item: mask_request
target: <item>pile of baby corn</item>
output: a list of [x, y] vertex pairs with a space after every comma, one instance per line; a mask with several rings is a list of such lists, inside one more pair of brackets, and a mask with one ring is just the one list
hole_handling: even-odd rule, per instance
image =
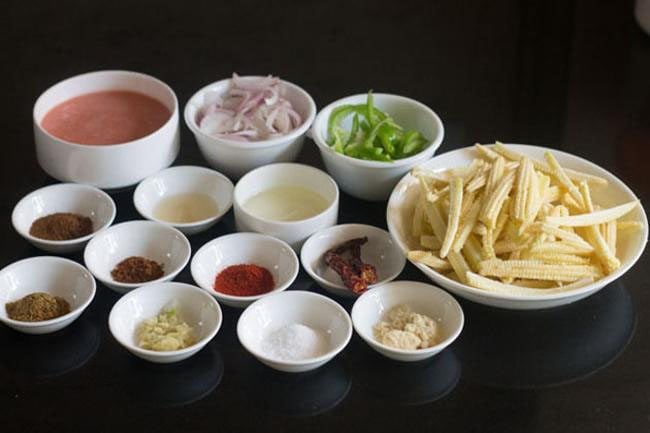
[[476, 288], [507, 295], [529, 295], [550, 294], [582, 287], [618, 269], [622, 265], [616, 254], [617, 235], [621, 231], [640, 230], [641, 223], [634, 221], [616, 221], [640, 205], [638, 200], [605, 209], [592, 202], [590, 187], [604, 187], [608, 182], [603, 178], [563, 168], [549, 151], [545, 153], [545, 161], [531, 159], [497, 142], [492, 148], [476, 144], [477, 157], [469, 166], [433, 172], [417, 168], [411, 172], [418, 179], [419, 197], [413, 213], [412, 234], [419, 240], [420, 248], [408, 252], [409, 259], [428, 266], [452, 279]]

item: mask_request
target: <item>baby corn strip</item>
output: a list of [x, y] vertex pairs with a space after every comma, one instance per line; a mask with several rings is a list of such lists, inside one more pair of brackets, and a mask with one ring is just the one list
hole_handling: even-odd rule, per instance
[[491, 259], [483, 261], [479, 264], [479, 273], [484, 276], [490, 276], [502, 278], [516, 278], [540, 280], [548, 280], [572, 282], [585, 277], [600, 277], [600, 271], [596, 266], [582, 265], [566, 265], [548, 264], [533, 260], [509, 260]]
[[558, 286], [554, 281], [540, 280], [532, 280], [520, 279], [518, 280], [514, 280], [511, 284], [517, 286], [530, 288], [541, 289], [545, 289], [554, 288]]
[[547, 242], [537, 245], [532, 245], [530, 249], [530, 253], [554, 253], [573, 254], [583, 256], [589, 256], [593, 253], [594, 249], [591, 245], [589, 249], [580, 248], [573, 244], [569, 244], [564, 242]]
[[441, 243], [435, 235], [421, 235], [420, 238], [420, 245], [425, 248], [432, 250], [439, 250], [441, 246]]
[[[483, 223], [477, 222], [472, 231], [472, 233], [477, 234], [475, 235], [483, 236], [487, 231], [487, 229]], [[619, 229], [621, 229], [620, 226]]]
[[593, 250], [593, 247], [589, 243], [576, 233], [570, 232], [553, 225], [546, 223], [535, 223], [533, 226], [534, 229], [540, 231], [545, 234], [554, 236], [557, 238], [561, 239], [567, 243], [572, 244], [581, 249], [586, 250]]
[[544, 155], [547, 162], [552, 171], [551, 173], [560, 184], [568, 191], [571, 196], [579, 205], [579, 209], [583, 209], [583, 201], [582, 196], [579, 190], [568, 176], [565, 171], [560, 165], [551, 152], [546, 151]]
[[499, 154], [488, 148], [484, 146], [479, 143], [475, 143], [474, 147], [477, 151], [479, 155], [489, 160], [493, 161], [499, 158]]
[[448, 196], [449, 191], [449, 187], [448, 185], [442, 188], [443, 189], [427, 192], [426, 198], [430, 203], [434, 203]]
[[481, 245], [477, 239], [472, 235], [470, 234], [462, 249], [462, 253], [469, 265], [472, 270], [477, 271], [478, 269], [478, 265], [483, 259], [481, 252]]
[[521, 297], [545, 295], [564, 292], [577, 288], [574, 284], [579, 282], [581, 287], [594, 281], [592, 279], [582, 279], [577, 281], [573, 284], [565, 285], [566, 286], [545, 289], [529, 288], [519, 286], [511, 284], [505, 284], [482, 276], [472, 272], [468, 272], [466, 277], [468, 284], [474, 287], [495, 293], [504, 295], [519, 296]]
[[580, 204], [581, 203], [576, 202], [574, 198], [567, 192], [562, 195], [561, 198], [562, 203], [567, 207], [572, 209], [578, 212], [582, 213], [582, 208]]
[[532, 163], [529, 158], [524, 158], [521, 163], [517, 172], [516, 185], [514, 189], [515, 194], [514, 199], [512, 217], [519, 221], [523, 221], [526, 217], [526, 208], [527, 198], [529, 191], [530, 180], [533, 173], [533, 168]]
[[474, 159], [469, 166], [453, 168], [449, 170], [451, 174], [450, 181], [455, 177], [460, 177], [465, 182], [467, 182], [473, 178], [484, 166], [485, 162], [480, 159]]
[[449, 254], [448, 258], [449, 262], [462, 283], [467, 283], [467, 279], [466, 274], [471, 271], [462, 253], [458, 253], [452, 250]]
[[610, 250], [615, 257], [616, 255], [617, 233], [617, 226], [616, 221], [611, 221], [605, 224], [605, 233], [604, 238]]
[[500, 213], [497, 219], [493, 234], [493, 241], [498, 240], [509, 218], [509, 213], [508, 206], [510, 199], [509, 196], [504, 202]]
[[[604, 186], [608, 184], [607, 180], [601, 177], [584, 173], [569, 169], [564, 170], [571, 180], [579, 181], [586, 181], [593, 185]], [[492, 149], [495, 153], [499, 154], [512, 161], [520, 161], [524, 156], [515, 151], [513, 151], [507, 148], [500, 142], [496, 142]], [[548, 165], [541, 161], [532, 159], [532, 161], [536, 170], [540, 171], [546, 174], [552, 174], [552, 170]]]
[[487, 172], [482, 172], [476, 176], [471, 179], [467, 184], [465, 188], [466, 192], [475, 192], [482, 188], [486, 185], [488, 177]]
[[526, 198], [525, 215], [524, 221], [528, 222], [528, 224], [533, 222], [540, 207], [543, 199], [547, 181], [540, 179], [536, 172], [532, 168], [529, 184], [529, 191]]
[[505, 161], [504, 157], [498, 156], [494, 162], [488, 176], [487, 182], [485, 187], [485, 191], [486, 195], [490, 193], [496, 186], [503, 175], [504, 171]]
[[446, 171], [436, 171], [428, 170], [416, 167], [411, 171], [411, 175], [417, 178], [426, 178], [429, 182], [436, 183], [448, 183], [450, 179], [450, 174]]
[[473, 191], [468, 193], [464, 193], [460, 213], [461, 216], [465, 216], [473, 204], [475, 200], [476, 195]]
[[[450, 192], [449, 196], [450, 200], [450, 205], [448, 214], [447, 227], [440, 252], [440, 258], [446, 258], [450, 250], [458, 229], [463, 199], [463, 180], [459, 177], [455, 177], [451, 179], [450, 188]], [[462, 274], [458, 275], [462, 278]]]
[[425, 205], [425, 214], [432, 228], [434, 234], [442, 246], [442, 241], [444, 238], [446, 230], [446, 225], [439, 209], [437, 203], [430, 203]]
[[424, 218], [423, 199], [425, 193], [420, 188], [420, 192], [419, 196], [418, 201], [415, 207], [412, 222], [412, 234], [415, 238], [422, 234], [422, 227]]
[[546, 191], [545, 193], [544, 200], [545, 203], [552, 203], [559, 200], [561, 195], [560, 193], [560, 189], [556, 186], [550, 186]]
[[438, 271], [449, 270], [451, 269], [451, 266], [447, 260], [444, 260], [437, 257], [432, 253], [428, 251], [413, 250], [408, 252], [407, 256], [409, 260], [426, 265]]
[[576, 255], [572, 254], [554, 253], [533, 253], [528, 255], [527, 259], [533, 260], [537, 260], [541, 261], [545, 263], [564, 264], [587, 265], [591, 263], [590, 258]]
[[613, 254], [605, 240], [598, 229], [598, 226], [589, 226], [585, 228], [587, 234], [587, 238], [594, 248], [594, 253], [604, 267], [607, 274], [612, 272], [621, 266], [620, 260]]
[[495, 228], [497, 218], [501, 210], [502, 206], [514, 184], [515, 172], [510, 172], [502, 178], [498, 185], [495, 189], [489, 196], [484, 198], [484, 204], [479, 217], [482, 222], [489, 228]]
[[556, 225], [571, 227], [581, 227], [601, 224], [613, 221], [627, 214], [639, 205], [638, 199], [630, 202], [614, 207], [588, 213], [568, 216], [562, 216], [558, 217], [548, 216], [545, 218], [545, 222]]
[[616, 226], [618, 231], [637, 231], [641, 229], [642, 229], [643, 225], [641, 222], [637, 221], [617, 221]]
[[528, 248], [528, 243], [517, 242], [512, 240], [505, 240], [503, 241], [499, 241], [495, 243], [493, 247], [496, 255], [502, 255], [500, 254], [510, 253]]
[[454, 251], [459, 252], [461, 251], [478, 219], [478, 215], [481, 208], [481, 200], [474, 200], [470, 208], [461, 220], [461, 223], [452, 247]]
[[482, 257], [485, 259], [496, 258], [496, 253], [494, 247], [494, 229], [488, 229], [486, 234], [482, 236], [482, 250], [481, 248]]

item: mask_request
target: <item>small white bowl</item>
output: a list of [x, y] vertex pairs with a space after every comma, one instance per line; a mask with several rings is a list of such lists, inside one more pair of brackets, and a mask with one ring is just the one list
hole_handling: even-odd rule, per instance
[[[113, 226], [96, 235], [88, 244], [84, 252], [84, 262], [93, 275], [105, 285], [119, 293], [125, 293], [142, 285], [172, 280], [188, 263], [191, 253], [191, 246], [187, 239], [181, 232], [174, 228], [157, 222], [140, 220], [121, 223]], [[164, 273], [163, 277], [146, 283], [123, 283], [113, 280], [111, 272], [118, 263], [131, 256], [141, 256], [162, 264]]]
[[[174, 282], [149, 284], [129, 292], [115, 303], [110, 313], [108, 321], [110, 330], [114, 338], [131, 353], [145, 360], [156, 363], [171, 363], [180, 361], [188, 358], [200, 351], [217, 333], [221, 326], [222, 320], [222, 313], [218, 302], [197, 287], [187, 284]], [[193, 345], [183, 349], [172, 351], [155, 351], [140, 348], [137, 344], [136, 333], [138, 327], [144, 320], [157, 316], [164, 308], [175, 307], [183, 319], [196, 332], [197, 342]]]
[[[37, 100], [33, 109], [33, 121], [37, 158], [40, 165], [47, 174], [61, 181], [89, 184], [105, 189], [121, 188], [135, 184], [144, 178], [170, 165], [175, 159], [180, 149], [179, 116], [178, 102], [174, 92], [167, 84], [151, 76], [131, 71], [108, 70], [87, 73], [75, 76], [62, 81], [47, 89]], [[122, 90], [138, 92], [154, 98], [164, 104], [171, 111], [171, 116], [164, 125], [154, 132], [142, 138], [126, 143], [110, 145], [86, 145], [69, 142], [58, 138], [45, 131], [41, 126], [42, 119], [52, 108], [65, 101], [84, 94], [109, 90]]]
[[[431, 285], [419, 282], [409, 281], [393, 281], [365, 293], [357, 299], [352, 309], [352, 319], [355, 331], [375, 350], [381, 354], [391, 359], [407, 362], [419, 361], [436, 355], [452, 343], [459, 336], [464, 324], [464, 316], [461, 307], [453, 297], [443, 290]], [[429, 316], [437, 322], [443, 337], [439, 343], [429, 348], [413, 350], [396, 349], [379, 343], [373, 335], [373, 327], [384, 318], [385, 314], [392, 308], [405, 303], [415, 312]]]
[[303, 245], [301, 251], [301, 262], [304, 269], [316, 282], [322, 288], [335, 295], [346, 297], [358, 297], [351, 290], [344, 286], [339, 275], [325, 264], [323, 256], [328, 250], [339, 245], [347, 240], [367, 236], [369, 241], [361, 247], [361, 261], [376, 266], [378, 282], [368, 287], [373, 288], [393, 280], [400, 274], [406, 264], [406, 260], [399, 246], [395, 244], [388, 232], [377, 227], [360, 224], [345, 224], [324, 229], [312, 235]]
[[327, 170], [335, 179], [343, 191], [362, 200], [379, 201], [387, 199], [396, 183], [413, 167], [431, 158], [442, 142], [444, 135], [444, 127], [438, 115], [424, 104], [409, 98], [397, 95], [374, 93], [374, 103], [377, 108], [389, 114], [400, 125], [407, 129], [414, 129], [422, 133], [429, 141], [423, 150], [415, 155], [391, 162], [371, 161], [353, 158], [336, 152], [327, 142], [327, 125], [332, 110], [340, 105], [351, 104], [366, 104], [367, 94], [354, 95], [336, 101], [323, 108], [317, 115], [310, 133], [318, 147]]
[[[116, 207], [114, 202], [108, 194], [94, 187], [87, 185], [65, 183], [44, 187], [30, 193], [18, 202], [14, 208], [12, 215], [12, 224], [18, 233], [36, 247], [43, 250], [56, 253], [67, 253], [83, 249], [85, 245], [96, 233], [112, 224], [116, 214]], [[28, 234], [32, 224], [37, 219], [58, 212], [67, 212], [79, 214], [90, 218], [93, 226], [93, 233], [83, 237], [69, 240], [58, 241], [41, 239]]]
[[[412, 263], [433, 281], [456, 295], [477, 303], [507, 309], [525, 310], [550, 308], [568, 304], [590, 296], [619, 278], [632, 267], [644, 251], [648, 238], [648, 221], [643, 206], [639, 206], [622, 219], [640, 221], [643, 227], [639, 232], [619, 236], [617, 243], [617, 254], [621, 262], [621, 267], [607, 276], [587, 285], [573, 290], [545, 295], [505, 295], [474, 288], [451, 279], [420, 263]], [[552, 149], [535, 146], [512, 144], [507, 144], [508, 148], [532, 158], [542, 160], [546, 151], [551, 150], [561, 166], [590, 174], [600, 176], [608, 181], [608, 187], [595, 187], [591, 190], [594, 203], [608, 207], [638, 199], [633, 192], [619, 179], [604, 169], [580, 157]], [[397, 185], [390, 198], [387, 208], [387, 220], [389, 231], [406, 256], [410, 249], [417, 248], [419, 242], [412, 237], [410, 230], [412, 215], [419, 191], [417, 179], [408, 174]], [[422, 169], [439, 170], [469, 165], [476, 156], [475, 148], [467, 147], [439, 155], [423, 164]]]
[[[197, 116], [204, 105], [204, 97], [207, 91], [224, 93], [227, 91], [231, 78], [212, 83], [197, 91], [187, 102], [184, 112], [185, 123], [194, 135], [200, 150], [204, 157], [211, 166], [232, 178], [237, 179], [252, 169], [276, 162], [289, 162], [296, 159], [301, 149], [305, 134], [313, 122], [316, 114], [316, 106], [311, 96], [300, 87], [287, 81], [281, 80], [281, 85], [286, 91], [284, 97], [291, 102], [293, 107], [301, 116], [303, 122], [298, 128], [283, 136], [267, 140], [252, 142], [243, 142], [215, 137], [209, 135], [200, 130], [197, 123]], [[239, 77], [244, 81], [262, 78], [258, 76]]]
[[[265, 297], [251, 304], [240, 316], [237, 326], [237, 334], [240, 342], [246, 350], [256, 357], [259, 361], [276, 370], [293, 373], [309, 371], [318, 368], [332, 359], [345, 348], [351, 338], [352, 330], [352, 323], [348, 314], [338, 303], [322, 295], [305, 291], [286, 291]], [[330, 336], [330, 350], [322, 356], [297, 361], [276, 359], [265, 354], [261, 347], [263, 341], [269, 334], [284, 326], [294, 323], [299, 323], [324, 332]]]
[[[245, 308], [253, 302], [265, 296], [285, 290], [293, 283], [297, 276], [299, 269], [298, 259], [292, 248], [284, 242], [270, 236], [254, 233], [236, 233], [217, 238], [207, 243], [198, 250], [192, 259], [191, 268], [192, 276], [197, 285], [226, 305], [237, 308]], [[216, 276], [225, 268], [237, 264], [255, 264], [268, 269], [273, 276], [275, 287], [272, 291], [261, 295], [251, 296], [234, 296], [218, 292], [213, 289]]]
[[[321, 170], [307, 165], [292, 163], [277, 163], [258, 168], [250, 172], [240, 179], [234, 189], [234, 213], [236, 226], [238, 231], [252, 231], [270, 235], [286, 242], [293, 248], [298, 250], [309, 236], [319, 230], [335, 225], [338, 217], [339, 195], [337, 184], [331, 177]], [[248, 212], [244, 207], [248, 199], [265, 190], [282, 185], [296, 185], [313, 191], [321, 195], [328, 202], [328, 206], [322, 213], [306, 219], [295, 221], [275, 221], [259, 217]]]
[[[134, 205], [138, 211], [144, 218], [173, 226], [188, 235], [195, 234], [206, 230], [218, 222], [232, 207], [232, 199], [234, 187], [231, 181], [220, 173], [207, 168], [196, 166], [175, 166], [163, 170], [143, 180], [136, 189], [133, 196]], [[186, 223], [174, 223], [155, 218], [153, 212], [159, 202], [163, 199], [179, 194], [186, 194], [188, 193], [197, 193], [204, 194], [212, 198], [217, 205], [218, 213], [209, 218], [194, 222]]]
[[[57, 331], [67, 326], [76, 320], [91, 302], [95, 296], [96, 288], [95, 280], [89, 271], [78, 263], [64, 258], [48, 256], [40, 256], [26, 259], [15, 262], [0, 270], [0, 320], [6, 325], [18, 331], [29, 334], [45, 334]], [[65, 299], [70, 305], [71, 311], [67, 314], [50, 320], [35, 322], [25, 322], [10, 319], [7, 315], [5, 303], [16, 301], [34, 292], [43, 292]]]

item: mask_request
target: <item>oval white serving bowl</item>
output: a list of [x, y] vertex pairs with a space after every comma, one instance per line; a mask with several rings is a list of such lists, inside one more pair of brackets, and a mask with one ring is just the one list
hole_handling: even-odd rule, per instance
[[[164, 282], [147, 285], [131, 291], [116, 302], [109, 315], [109, 328], [114, 338], [131, 353], [145, 360], [156, 363], [172, 363], [187, 359], [199, 351], [214, 338], [220, 328], [222, 321], [222, 313], [217, 301], [195, 286], [176, 282]], [[193, 345], [183, 349], [171, 351], [155, 351], [140, 348], [137, 343], [136, 336], [138, 326], [145, 320], [157, 316], [163, 309], [171, 307], [176, 308], [180, 316], [196, 332], [197, 342]]]
[[[95, 234], [111, 225], [116, 215], [116, 205], [110, 196], [97, 188], [87, 185], [66, 183], [46, 186], [28, 194], [17, 203], [12, 213], [12, 224], [18, 233], [36, 247], [45, 251], [57, 253], [66, 253], [81, 250]], [[91, 218], [94, 233], [76, 239], [57, 241], [37, 238], [29, 233], [32, 224], [36, 219], [58, 212], [74, 213]]]
[[[195, 234], [207, 230], [219, 221], [232, 207], [232, 199], [234, 187], [231, 181], [220, 173], [204, 167], [194, 166], [175, 166], [163, 170], [143, 180], [136, 189], [133, 196], [133, 202], [140, 215], [147, 219], [165, 224], [171, 225], [187, 235]], [[153, 215], [156, 207], [162, 200], [175, 195], [188, 193], [203, 194], [213, 199], [217, 206], [218, 212], [213, 216], [199, 221], [186, 223], [174, 223], [158, 219]]]
[[[192, 259], [191, 268], [192, 276], [197, 285], [226, 305], [237, 308], [244, 308], [260, 298], [285, 290], [293, 283], [297, 276], [299, 269], [299, 264], [297, 256], [291, 247], [283, 241], [266, 235], [255, 233], [235, 233], [217, 238], [207, 243], [198, 250]], [[239, 264], [254, 264], [266, 268], [273, 276], [275, 287], [272, 291], [261, 295], [249, 296], [234, 296], [215, 291], [213, 287], [217, 275], [226, 267]]]
[[393, 188], [400, 178], [413, 167], [429, 159], [441, 144], [444, 137], [444, 128], [442, 122], [435, 112], [425, 105], [412, 99], [397, 95], [374, 93], [374, 103], [377, 108], [387, 113], [400, 125], [407, 129], [413, 129], [422, 133], [429, 141], [428, 145], [419, 153], [410, 157], [389, 162], [370, 161], [358, 159], [337, 153], [327, 143], [327, 125], [332, 110], [340, 105], [351, 104], [364, 104], [367, 100], [367, 94], [354, 95], [333, 102], [321, 110], [316, 117], [311, 132], [312, 137], [319, 149], [327, 170], [334, 178], [343, 191], [355, 197], [365, 200], [378, 201], [387, 199]]
[[[253, 169], [269, 164], [279, 162], [289, 162], [296, 159], [302, 147], [305, 134], [312, 124], [316, 114], [316, 106], [311, 96], [300, 87], [287, 81], [281, 80], [281, 84], [285, 90], [284, 97], [291, 102], [295, 111], [300, 114], [303, 122], [300, 126], [284, 136], [271, 139], [253, 142], [243, 142], [215, 137], [209, 135], [200, 130], [196, 120], [204, 104], [204, 98], [207, 91], [223, 93], [227, 91], [231, 79], [227, 78], [210, 84], [202, 88], [193, 95], [186, 104], [184, 112], [185, 123], [194, 135], [202, 155], [212, 167], [232, 178], [236, 179]], [[254, 80], [264, 77], [256, 76], [239, 77], [243, 80]]]
[[[191, 251], [190, 243], [182, 233], [174, 228], [157, 222], [140, 220], [121, 223], [113, 226], [95, 236], [88, 244], [84, 252], [84, 260], [88, 268], [96, 278], [108, 287], [119, 293], [125, 293], [135, 288], [148, 284], [172, 280], [189, 262]], [[157, 262], [163, 265], [164, 276], [159, 279], [144, 283], [123, 283], [115, 281], [111, 276], [111, 272], [118, 263], [131, 256], [141, 256]]]
[[[338, 217], [339, 195], [337, 184], [331, 177], [321, 170], [307, 165], [292, 163], [277, 163], [258, 168], [250, 172], [240, 179], [234, 189], [234, 212], [237, 231], [252, 231], [270, 235], [286, 242], [293, 248], [298, 250], [309, 236], [319, 230], [335, 225]], [[310, 218], [294, 221], [276, 221], [263, 218], [252, 214], [245, 209], [247, 200], [259, 193], [268, 189], [279, 186], [293, 186], [299, 186], [317, 193], [327, 201], [328, 206], [323, 212]]]
[[[76, 262], [64, 258], [48, 256], [39, 256], [17, 261], [0, 270], [0, 321], [6, 325], [18, 331], [29, 334], [45, 334], [57, 331], [69, 325], [76, 320], [93, 300], [96, 292], [96, 284], [94, 278], [88, 270]], [[70, 305], [71, 311], [67, 314], [50, 320], [35, 322], [25, 322], [10, 319], [7, 315], [5, 304], [16, 301], [34, 292], [43, 292], [65, 299]]]
[[[265, 297], [251, 304], [240, 316], [237, 326], [237, 334], [240, 342], [244, 348], [264, 364], [276, 370], [293, 373], [309, 371], [318, 368], [329, 361], [345, 348], [351, 338], [352, 330], [352, 323], [348, 314], [338, 303], [324, 296], [315, 293], [303, 291], [286, 291]], [[292, 323], [299, 323], [324, 332], [330, 337], [330, 350], [321, 356], [302, 360], [292, 361], [272, 358], [265, 354], [261, 347], [264, 340], [270, 333]]]
[[[62, 81], [47, 89], [37, 100], [33, 109], [33, 120], [37, 159], [43, 170], [59, 181], [91, 184], [103, 189], [121, 188], [135, 184], [144, 178], [170, 165], [176, 158], [180, 145], [178, 100], [172, 89], [163, 82], [151, 76], [136, 72], [115, 70], [108, 70], [81, 74]], [[109, 90], [122, 90], [138, 92], [154, 98], [164, 104], [171, 111], [171, 116], [164, 125], [154, 132], [144, 137], [125, 143], [110, 145], [88, 145], [73, 143], [60, 139], [50, 134], [41, 127], [42, 118], [55, 106], [74, 97], [89, 93]]]
[[[352, 319], [355, 331], [375, 350], [381, 354], [391, 359], [407, 362], [420, 361], [438, 354], [455, 340], [461, 332], [464, 325], [464, 316], [461, 307], [453, 297], [443, 290], [431, 285], [419, 282], [409, 281], [393, 281], [365, 293], [357, 299], [352, 310]], [[394, 307], [405, 303], [416, 313], [427, 315], [438, 323], [438, 331], [441, 337], [439, 343], [429, 348], [413, 350], [396, 349], [379, 343], [373, 335], [373, 327], [382, 320], [387, 312]]]
[[363, 262], [375, 266], [377, 273], [377, 282], [368, 288], [376, 287], [394, 279], [400, 274], [406, 263], [406, 258], [397, 244], [393, 241], [391, 236], [388, 232], [377, 227], [360, 224], [343, 224], [324, 229], [313, 234], [303, 245], [301, 251], [301, 262], [304, 269], [320, 287], [337, 296], [350, 297], [358, 297], [351, 290], [344, 286], [339, 275], [325, 264], [324, 255], [328, 250], [335, 247], [348, 240], [368, 236], [368, 242], [361, 247], [361, 257]]
[[[455, 294], [477, 303], [501, 308], [526, 310], [556, 307], [580, 300], [595, 293], [627, 272], [642, 254], [648, 239], [648, 221], [643, 207], [638, 207], [622, 219], [640, 221], [644, 228], [638, 233], [619, 236], [616, 252], [622, 264], [620, 268], [611, 274], [593, 283], [574, 290], [546, 295], [512, 296], [497, 294], [471, 287], [450, 279], [428, 267], [418, 263], [412, 263], [433, 281]], [[603, 177], [610, 183], [607, 187], [592, 187], [593, 203], [608, 207], [637, 199], [634, 193], [620, 180], [604, 169], [580, 157], [556, 150], [534, 146], [506, 144], [513, 150], [533, 158], [543, 160], [544, 151], [550, 150], [563, 167]], [[411, 249], [417, 247], [416, 240], [411, 237], [410, 232], [412, 212], [417, 198], [418, 189], [415, 178], [409, 174], [402, 179], [395, 188], [388, 202], [387, 217], [389, 230], [405, 254]], [[439, 170], [468, 165], [476, 156], [474, 148], [469, 147], [445, 153], [434, 158], [422, 165], [424, 169]]]

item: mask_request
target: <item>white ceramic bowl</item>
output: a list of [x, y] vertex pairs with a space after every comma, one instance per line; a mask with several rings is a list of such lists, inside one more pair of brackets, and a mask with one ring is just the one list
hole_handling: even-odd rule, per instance
[[317, 115], [311, 130], [311, 135], [319, 149], [327, 170], [334, 178], [343, 191], [355, 197], [365, 200], [375, 201], [386, 200], [398, 180], [413, 167], [431, 158], [442, 142], [444, 135], [443, 125], [437, 114], [424, 104], [406, 97], [389, 94], [374, 94], [374, 103], [377, 108], [391, 115], [395, 121], [406, 129], [414, 129], [420, 132], [429, 140], [429, 144], [418, 154], [391, 162], [370, 161], [358, 159], [337, 153], [327, 143], [327, 125], [332, 110], [343, 104], [366, 104], [367, 94], [359, 94], [338, 100], [323, 108]]
[[377, 271], [378, 282], [368, 287], [371, 288], [376, 287], [392, 280], [398, 276], [404, 268], [406, 260], [401, 250], [393, 240], [388, 232], [377, 227], [360, 224], [345, 224], [324, 229], [312, 235], [303, 245], [301, 251], [301, 262], [304, 269], [316, 282], [321, 287], [332, 294], [345, 297], [358, 297], [351, 290], [344, 286], [339, 275], [325, 264], [323, 256], [328, 250], [348, 240], [361, 237], [368, 236], [368, 242], [361, 247], [361, 257], [364, 262], [374, 265]]
[[[355, 331], [375, 350], [388, 358], [400, 361], [411, 362], [419, 361], [436, 355], [452, 343], [459, 336], [464, 324], [464, 316], [461, 307], [453, 297], [443, 290], [431, 285], [412, 281], [393, 281], [365, 293], [357, 299], [352, 310], [352, 319]], [[427, 315], [438, 323], [441, 339], [439, 343], [429, 348], [413, 350], [396, 349], [379, 343], [373, 335], [373, 326], [381, 321], [389, 310], [401, 304], [406, 304], [416, 313]]]
[[[261, 299], [250, 305], [241, 315], [237, 325], [238, 337], [243, 347], [261, 362], [274, 369], [290, 373], [303, 372], [315, 369], [325, 364], [337, 355], [349, 342], [352, 332], [352, 323], [348, 314], [338, 303], [324, 296], [312, 292], [302, 291], [285, 291]], [[299, 323], [327, 333], [330, 339], [330, 350], [322, 356], [296, 361], [290, 361], [272, 358], [265, 354], [261, 347], [264, 340], [269, 334], [284, 326], [293, 323]]]
[[[191, 253], [190, 243], [182, 233], [174, 228], [157, 222], [140, 220], [121, 223], [113, 226], [96, 235], [88, 244], [84, 252], [84, 260], [88, 268], [98, 280], [108, 287], [120, 293], [125, 293], [142, 285], [172, 280], [188, 263]], [[123, 283], [115, 281], [111, 276], [111, 272], [118, 263], [131, 256], [141, 256], [157, 262], [163, 265], [164, 275], [159, 279], [144, 283]]]
[[[179, 149], [179, 112], [177, 99], [172, 89], [161, 81], [151, 76], [135, 72], [114, 70], [87, 73], [69, 78], [58, 83], [46, 90], [37, 100], [33, 109], [33, 119], [37, 158], [40, 165], [49, 175], [61, 181], [90, 184], [104, 189], [119, 188], [132, 185], [146, 177], [170, 165], [177, 156]], [[108, 90], [123, 90], [139, 92], [156, 99], [165, 105], [172, 113], [168, 121], [160, 128], [151, 134], [136, 140], [121, 144], [96, 146], [73, 143], [54, 137], [41, 127], [41, 121], [50, 109], [67, 100], [88, 93]]]
[[[204, 99], [206, 92], [211, 91], [226, 93], [231, 79], [225, 79], [205, 86], [192, 96], [187, 103], [184, 112], [185, 123], [194, 135], [200, 150], [204, 157], [212, 167], [232, 178], [237, 179], [252, 169], [276, 162], [289, 162], [295, 160], [301, 149], [305, 134], [313, 122], [316, 114], [316, 106], [311, 96], [300, 87], [287, 81], [281, 80], [281, 84], [286, 91], [284, 97], [291, 102], [293, 107], [301, 116], [303, 123], [297, 128], [285, 136], [254, 142], [243, 142], [210, 136], [201, 131], [196, 120], [199, 113], [204, 104]], [[258, 76], [247, 76], [240, 79], [249, 80], [263, 78]]]
[[[28, 194], [15, 205], [12, 215], [12, 224], [18, 233], [36, 247], [43, 250], [56, 253], [66, 253], [81, 250], [94, 235], [112, 224], [116, 214], [116, 207], [114, 202], [108, 194], [94, 187], [86, 185], [66, 183], [64, 184], [57, 184], [41, 188]], [[94, 232], [84, 237], [68, 240], [59, 241], [40, 239], [29, 234], [32, 223], [37, 219], [58, 212], [67, 212], [79, 214], [91, 218]]]
[[[478, 303], [508, 309], [538, 309], [554, 307], [571, 303], [591, 295], [617, 279], [630, 269], [643, 252], [648, 238], [648, 222], [642, 206], [634, 210], [623, 219], [640, 221], [643, 225], [642, 232], [618, 237], [617, 254], [623, 266], [611, 274], [593, 283], [574, 290], [546, 295], [509, 296], [497, 294], [474, 288], [452, 280], [424, 265], [417, 263], [412, 263], [433, 281], [457, 295]], [[607, 187], [592, 188], [592, 196], [595, 203], [608, 207], [636, 199], [635, 195], [621, 180], [602, 168], [582, 158], [563, 152], [542, 147], [508, 144], [508, 148], [533, 158], [543, 160], [544, 151], [551, 150], [560, 164], [564, 167], [603, 177], [610, 183]], [[389, 200], [387, 211], [388, 229], [405, 254], [408, 250], [417, 246], [416, 240], [410, 236], [411, 219], [418, 192], [416, 179], [409, 174], [398, 183]], [[438, 170], [468, 165], [476, 156], [473, 146], [444, 153], [421, 165], [425, 169]]]
[[[168, 282], [146, 285], [130, 292], [118, 300], [114, 305], [110, 313], [108, 321], [110, 330], [114, 338], [131, 353], [145, 360], [156, 363], [172, 363], [187, 359], [199, 351], [215, 337], [222, 323], [222, 313], [217, 301], [195, 286], [176, 282]], [[145, 320], [156, 316], [165, 308], [175, 308], [181, 317], [194, 331], [198, 341], [193, 345], [183, 349], [172, 351], [157, 351], [140, 348], [137, 343], [136, 334], [138, 326]]]
[[[135, 207], [144, 218], [172, 226], [189, 235], [204, 231], [216, 224], [232, 207], [232, 199], [234, 187], [231, 181], [223, 175], [213, 170], [197, 166], [175, 166], [163, 170], [145, 179], [139, 184], [134, 193], [133, 199]], [[188, 194], [186, 193], [204, 194], [212, 198], [217, 205], [218, 213], [209, 218], [189, 223], [171, 223], [155, 218], [153, 214], [156, 207], [161, 200], [178, 194]]]
[[[18, 331], [29, 334], [45, 334], [54, 332], [67, 326], [76, 320], [93, 300], [96, 290], [96, 282], [88, 270], [79, 264], [71, 260], [58, 257], [40, 256], [26, 259], [15, 262], [0, 270], [0, 321], [6, 325]], [[68, 314], [49, 320], [36, 322], [25, 322], [10, 319], [7, 315], [5, 303], [16, 301], [34, 292], [43, 292], [63, 298], [70, 304], [71, 310]]]
[[[192, 277], [200, 287], [226, 305], [238, 308], [245, 308], [253, 302], [265, 296], [285, 290], [293, 283], [297, 276], [299, 269], [298, 259], [292, 248], [284, 242], [270, 236], [254, 233], [236, 233], [217, 238], [207, 243], [198, 250], [192, 259], [191, 268]], [[225, 268], [237, 264], [255, 264], [269, 270], [273, 276], [275, 287], [272, 291], [265, 294], [253, 296], [234, 296], [218, 292], [213, 289], [216, 276]]]
[[[339, 191], [335, 181], [323, 171], [307, 165], [292, 163], [277, 163], [258, 168], [250, 172], [239, 180], [235, 187], [234, 194], [234, 213], [237, 231], [251, 231], [267, 234], [285, 241], [298, 251], [309, 236], [321, 229], [335, 225], [338, 217]], [[248, 199], [257, 194], [270, 188], [285, 185], [296, 185], [313, 191], [321, 195], [327, 201], [328, 206], [323, 212], [310, 218], [296, 221], [275, 221], [259, 217], [248, 212], [244, 207]]]

